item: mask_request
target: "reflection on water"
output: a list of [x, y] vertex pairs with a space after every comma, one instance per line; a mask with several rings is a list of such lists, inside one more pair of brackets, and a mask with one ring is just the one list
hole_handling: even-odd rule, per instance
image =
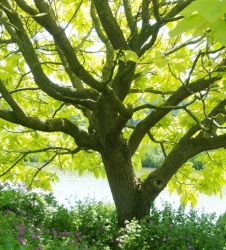
[[[86, 198], [90, 198], [99, 201], [112, 202], [113, 200], [109, 186], [107, 180], [102, 178], [97, 179], [90, 173], [85, 173], [80, 177], [77, 172], [68, 172], [56, 171], [59, 176], [60, 182], [53, 185], [53, 190], [54, 194], [59, 202], [66, 205], [73, 205], [73, 201], [78, 200], [82, 200]], [[222, 200], [217, 196], [212, 196], [200, 195], [197, 206], [195, 208], [202, 212], [210, 213], [214, 212], [218, 215], [224, 213], [226, 210], [226, 187], [223, 192], [224, 196]], [[171, 204], [175, 208], [179, 207], [180, 201], [179, 197], [175, 194], [170, 195], [168, 190], [166, 189], [161, 192], [161, 193], [155, 202], [156, 207], [161, 208], [163, 202], [167, 202]], [[143, 171], [151, 171], [147, 169], [141, 171], [138, 175], [143, 173]]]

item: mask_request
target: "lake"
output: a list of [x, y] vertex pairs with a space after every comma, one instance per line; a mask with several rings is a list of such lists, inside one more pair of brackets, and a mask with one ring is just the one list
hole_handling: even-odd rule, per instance
[[[97, 201], [109, 202], [113, 202], [113, 200], [110, 189], [108, 184], [107, 179], [100, 178], [96, 179], [92, 173], [85, 173], [81, 176], [76, 172], [65, 172], [57, 170], [55, 172], [59, 175], [60, 182], [53, 184], [53, 192], [55, 196], [58, 201], [66, 206], [71, 206], [75, 200], [83, 200], [87, 198], [94, 199]], [[223, 197], [221, 200], [219, 196], [214, 196], [200, 195], [199, 197], [197, 206], [195, 208], [200, 212], [211, 213], [215, 212], [218, 216], [226, 211], [226, 186], [223, 191]], [[171, 204], [174, 208], [178, 208], [180, 204], [180, 200], [177, 194], [170, 194], [166, 188], [160, 194], [158, 198], [156, 199], [155, 204], [157, 208], [162, 209], [162, 202], [167, 202]], [[186, 210], [189, 210], [189, 206], [187, 206]], [[148, 168], [147, 171], [151, 171]]]

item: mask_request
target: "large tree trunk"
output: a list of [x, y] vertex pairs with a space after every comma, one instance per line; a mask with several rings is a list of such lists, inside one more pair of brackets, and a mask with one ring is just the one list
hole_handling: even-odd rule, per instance
[[144, 195], [145, 193], [141, 187], [140, 181], [135, 177], [131, 160], [131, 154], [128, 147], [128, 142], [121, 137], [120, 132], [121, 125], [126, 123], [128, 119], [124, 119], [119, 117], [112, 104], [107, 96], [102, 96], [98, 101], [95, 111], [95, 116], [91, 121], [90, 125], [94, 128], [101, 145], [99, 151], [101, 154], [107, 175], [108, 180], [114, 201], [116, 207], [118, 222], [120, 226], [124, 225], [125, 220], [130, 220], [134, 218], [140, 219], [149, 214], [150, 212], [150, 196]]
[[138, 179], [136, 179], [133, 170], [131, 160], [129, 154], [125, 145], [122, 144], [115, 147], [109, 147], [102, 152], [102, 157], [105, 167], [109, 183], [115, 204], [118, 218], [118, 222], [120, 226], [124, 225], [125, 220], [130, 220], [133, 218], [141, 219], [142, 218], [150, 213], [150, 200], [144, 195], [140, 188], [140, 184]]

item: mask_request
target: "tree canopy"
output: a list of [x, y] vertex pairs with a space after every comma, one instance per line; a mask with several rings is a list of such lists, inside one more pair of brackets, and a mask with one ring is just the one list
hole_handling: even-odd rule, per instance
[[[51, 181], [57, 180], [57, 176], [46, 168], [49, 164], [65, 169], [94, 172], [94, 176], [107, 175], [116, 205], [127, 196], [134, 196], [131, 200], [141, 201], [137, 194], [151, 202], [168, 183], [170, 191], [178, 191], [183, 202], [189, 201], [195, 206], [197, 192], [209, 194], [218, 194], [225, 183], [226, 111], [225, 57], [226, 33], [226, 25], [225, 21], [226, 5], [225, 1], [215, 0], [173, 0], [118, 0], [114, 1], [100, 0], [33, 0], [0, 0], [0, 53], [1, 57], [0, 66], [0, 124], [1, 128], [0, 167], [0, 180], [21, 181], [31, 187], [42, 187], [48, 189]], [[138, 179], [132, 169], [141, 167], [141, 160], [146, 153], [156, 150], [162, 158], [161, 167]], [[203, 162], [204, 168], [200, 171], [193, 169], [190, 159], [194, 157]], [[124, 210], [119, 204], [118, 211]]]

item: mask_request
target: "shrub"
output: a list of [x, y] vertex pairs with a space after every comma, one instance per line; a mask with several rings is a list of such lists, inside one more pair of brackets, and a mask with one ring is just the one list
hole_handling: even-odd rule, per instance
[[40, 223], [46, 218], [44, 217], [49, 217], [49, 210], [53, 210], [57, 205], [57, 203], [52, 193], [42, 194], [38, 194], [34, 192], [29, 192], [25, 189], [20, 187], [21, 186], [14, 187], [7, 183], [3, 185], [0, 185], [0, 210], [4, 211], [9, 210], [15, 213], [19, 216], [25, 216], [31, 219], [36, 223]]
[[[144, 219], [140, 222], [134, 220], [126, 225], [126, 227], [120, 231], [119, 244], [120, 249], [131, 250], [129, 249], [139, 250], [158, 249], [165, 250], [169, 249], [188, 250], [197, 250], [201, 249], [210, 250], [226, 249], [225, 241], [222, 229], [216, 223], [216, 217], [214, 214], [210, 215], [203, 215], [198, 216], [194, 210], [191, 210], [189, 214], [185, 214], [182, 207], [177, 210], [173, 210], [171, 206], [165, 205], [164, 211], [160, 211], [153, 209], [150, 217]], [[220, 218], [219, 224], [222, 225], [222, 219]]]
[[73, 223], [77, 230], [85, 237], [87, 242], [92, 245], [93, 244], [99, 247], [99, 249], [105, 245], [114, 246], [115, 242], [114, 240], [117, 236], [118, 229], [117, 226], [116, 212], [112, 205], [108, 204], [105, 204], [101, 202], [96, 202], [91, 200], [87, 200], [82, 202], [78, 202], [73, 210], [73, 215], [74, 219]]
[[149, 216], [140, 221], [134, 220], [127, 222], [125, 228], [117, 228], [116, 212], [112, 205], [96, 202], [92, 200], [78, 201], [73, 208], [69, 210], [62, 206], [58, 205], [52, 195], [30, 193], [20, 189], [8, 186], [6, 187], [0, 187], [0, 249], [13, 250], [59, 250], [82, 250], [86, 249], [91, 250], [118, 250], [122, 249], [129, 250], [172, 250], [176, 249], [185, 250], [221, 250], [226, 249], [226, 213], [217, 219], [215, 215], [207, 215], [203, 214], [199, 215], [193, 210], [186, 214], [183, 207], [175, 210], [169, 205], [165, 204], [164, 209], [160, 211], [153, 207]]
[[16, 225], [20, 223], [20, 219], [16, 217], [14, 213], [9, 210], [5, 212], [2, 212], [0, 209], [0, 249], [19, 249], [20, 245], [20, 242], [17, 240], [14, 228], [16, 227]]
[[164, 159], [163, 153], [157, 148], [155, 148], [151, 151], [147, 151], [144, 156], [141, 162], [142, 163], [142, 167], [149, 168], [159, 168], [161, 165]]

